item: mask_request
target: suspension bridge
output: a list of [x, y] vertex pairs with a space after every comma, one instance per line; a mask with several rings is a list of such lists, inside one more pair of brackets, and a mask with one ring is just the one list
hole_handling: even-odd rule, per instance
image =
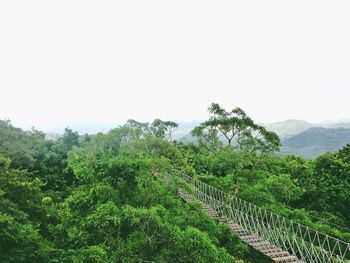
[[348, 243], [278, 215], [231, 195], [193, 178], [181, 172], [180, 176], [187, 184], [190, 188], [178, 188], [178, 194], [184, 201], [188, 202], [195, 201], [200, 203], [204, 211], [211, 217], [222, 223], [227, 224], [231, 230], [235, 232], [240, 239], [256, 250], [268, 257], [274, 262], [303, 263], [319, 263], [330, 262], [338, 263], [343, 262], [350, 263], [350, 243]]

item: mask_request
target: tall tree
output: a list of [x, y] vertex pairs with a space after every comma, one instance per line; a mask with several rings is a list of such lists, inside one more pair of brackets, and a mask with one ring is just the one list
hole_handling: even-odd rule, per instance
[[135, 138], [137, 139], [141, 139], [145, 134], [149, 133], [149, 124], [148, 122], [144, 123], [137, 121], [133, 119], [129, 119], [125, 125], [125, 127], [127, 127], [131, 129], [130, 131]]
[[192, 134], [198, 138], [200, 144], [205, 146], [212, 151], [216, 151], [221, 146], [220, 141], [223, 139], [228, 145], [230, 147], [235, 150], [243, 150], [253, 152], [262, 152], [264, 153], [278, 151], [280, 146], [280, 140], [276, 133], [267, 130], [262, 126], [255, 123], [242, 109], [237, 107], [230, 111], [227, 111], [221, 107], [216, 103], [212, 103], [208, 110], [211, 114], [210, 119], [202, 123], [192, 131]]
[[172, 139], [172, 133], [174, 128], [178, 127], [178, 124], [174, 122], [170, 121], [163, 121], [159, 119], [155, 119], [152, 123], [151, 126], [151, 130], [153, 134], [157, 137], [159, 137], [168, 141], [171, 141]]

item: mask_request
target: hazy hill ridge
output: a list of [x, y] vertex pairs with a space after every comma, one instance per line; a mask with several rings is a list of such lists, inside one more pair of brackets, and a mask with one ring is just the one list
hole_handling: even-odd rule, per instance
[[330, 151], [334, 151], [339, 149], [347, 144], [350, 144], [350, 129], [342, 128], [324, 128], [314, 127], [316, 128], [311, 128], [301, 133], [289, 138], [283, 139], [281, 151], [284, 154], [292, 154], [302, 156], [308, 158], [313, 158], [325, 152]]
[[290, 119], [285, 121], [272, 123], [268, 124], [261, 124], [264, 126], [269, 130], [276, 132], [282, 139], [287, 138], [305, 131], [309, 129], [310, 128], [315, 127], [315, 125], [311, 123], [305, 121], [299, 120]]

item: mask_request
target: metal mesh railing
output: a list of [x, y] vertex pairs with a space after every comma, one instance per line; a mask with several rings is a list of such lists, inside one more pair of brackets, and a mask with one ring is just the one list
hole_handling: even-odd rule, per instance
[[189, 176], [181, 173], [180, 177], [192, 186], [196, 199], [210, 206], [220, 215], [254, 233], [274, 245], [279, 247], [300, 259], [301, 261], [313, 263], [322, 262], [350, 262], [350, 244], [301, 224], [288, 219], [261, 208], [253, 204], [233, 196]]

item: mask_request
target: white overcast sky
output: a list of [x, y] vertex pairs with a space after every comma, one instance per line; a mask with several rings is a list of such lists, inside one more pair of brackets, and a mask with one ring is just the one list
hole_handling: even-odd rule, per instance
[[350, 118], [350, 1], [285, 1], [281, 0], [271, 1], [178, 1], [86, 1], [0, 1], [0, 118], [10, 118], [15, 125], [26, 127], [34, 126], [46, 130], [61, 125], [67, 126], [76, 123], [122, 123], [130, 118], [147, 121], [157, 118], [184, 121], [204, 119], [208, 116], [207, 109], [211, 102], [217, 102], [228, 108], [241, 107], [253, 118], [260, 122], [273, 122], [292, 118], [315, 122]]

